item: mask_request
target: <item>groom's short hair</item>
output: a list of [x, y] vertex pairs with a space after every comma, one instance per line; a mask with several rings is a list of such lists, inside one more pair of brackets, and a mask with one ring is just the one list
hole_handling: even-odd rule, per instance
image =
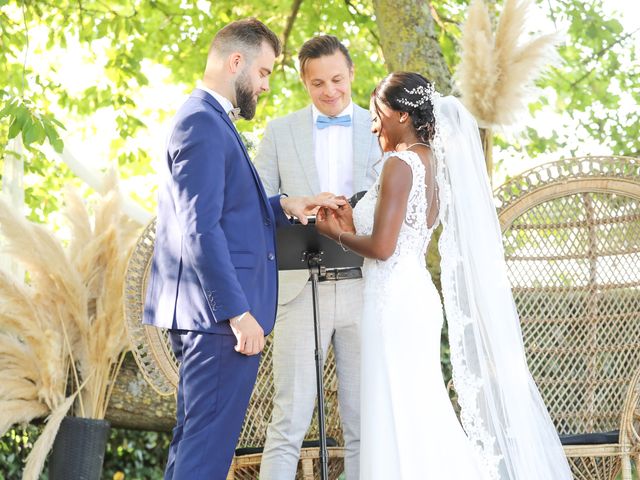
[[216, 53], [223, 56], [228, 55], [235, 51], [239, 51], [249, 56], [259, 51], [263, 42], [267, 42], [268, 45], [272, 47], [276, 57], [280, 55], [281, 51], [281, 43], [276, 34], [272, 31], [263, 23], [257, 19], [252, 17], [232, 22], [221, 29], [215, 36], [209, 48], [209, 54]]
[[344, 56], [350, 70], [353, 66], [353, 62], [347, 49], [339, 40], [337, 37], [330, 35], [320, 35], [307, 40], [302, 46], [298, 54], [298, 58], [300, 66], [301, 73], [304, 77], [305, 68], [309, 60], [319, 58], [325, 56], [333, 55], [336, 51], [340, 51]]

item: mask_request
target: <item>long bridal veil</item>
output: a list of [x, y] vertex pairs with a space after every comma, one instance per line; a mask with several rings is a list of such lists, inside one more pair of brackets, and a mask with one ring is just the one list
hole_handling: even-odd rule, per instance
[[571, 480], [572, 476], [558, 437], [541, 397], [527, 367], [518, 315], [514, 303], [506, 271], [500, 229], [492, 198], [476, 121], [455, 97], [440, 97], [436, 94], [433, 98], [436, 115], [436, 133], [432, 148], [436, 157], [440, 207], [443, 230], [439, 243], [442, 260], [442, 287], [449, 332], [453, 378], [461, 409], [461, 421], [491, 479], [502, 480]]

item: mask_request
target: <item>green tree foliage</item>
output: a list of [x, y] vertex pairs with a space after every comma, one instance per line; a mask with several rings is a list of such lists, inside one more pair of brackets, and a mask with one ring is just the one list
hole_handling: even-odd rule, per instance
[[[295, 56], [300, 44], [317, 33], [333, 33], [348, 43], [357, 69], [353, 95], [358, 104], [367, 105], [369, 92], [386, 71], [385, 62], [395, 68], [414, 67], [415, 59], [384, 59], [383, 52], [398, 52], [394, 45], [410, 45], [419, 31], [436, 37], [429, 48], [441, 50], [432, 57], [443, 56], [450, 75], [458, 61], [456, 44], [469, 0], [414, 0], [404, 1], [395, 24], [407, 26], [390, 35], [374, 14], [394, 8], [392, 0], [269, 0], [237, 2], [226, 0], [185, 2], [181, 0], [92, 0], [86, 1], [0, 0], [0, 60], [4, 67], [0, 73], [2, 107], [0, 111], [0, 156], [7, 155], [7, 140], [20, 134], [28, 150], [27, 172], [40, 179], [31, 183], [26, 195], [33, 217], [42, 219], [57, 206], [56, 190], [70, 174], [49, 152], [62, 150], [63, 124], [77, 124], [104, 108], [116, 109], [117, 134], [111, 141], [113, 159], [118, 161], [123, 177], [150, 173], [150, 153], [130, 141], [147, 133], [148, 118], [167, 119], [173, 112], [159, 99], [155, 111], [141, 111], [139, 103], [144, 87], [156, 81], [153, 65], [163, 66], [169, 74], [164, 82], [179, 84], [187, 93], [201, 76], [208, 46], [214, 32], [231, 20], [252, 15], [262, 19], [285, 39], [285, 53], [274, 72], [270, 95], [260, 101], [256, 122], [239, 122], [239, 128], [245, 132], [260, 131], [267, 120], [302, 107], [308, 102], [296, 70]], [[609, 146], [614, 153], [637, 154], [640, 124], [636, 112], [640, 94], [640, 76], [626, 69], [639, 66], [632, 41], [634, 32], [625, 32], [618, 20], [605, 18], [602, 0], [586, 3], [576, 0], [560, 0], [543, 3], [560, 30], [567, 28], [567, 37], [560, 50], [563, 62], [539, 84], [557, 93], [551, 98], [544, 96], [531, 106], [534, 112], [549, 104], [557, 111], [569, 113], [581, 126], [580, 134]], [[102, 69], [100, 81], [79, 91], [70, 90], [56, 73], [63, 65], [41, 61], [70, 45], [78, 45], [86, 58]], [[531, 155], [576, 145], [575, 137], [556, 132], [544, 138], [531, 128], [521, 146]], [[487, 1], [495, 14], [499, 9], [499, 1]], [[497, 146], [510, 147], [502, 139]], [[422, 16], [425, 25], [416, 24]]]
[[528, 129], [528, 142], [525, 146], [530, 156], [567, 148], [574, 155], [582, 142], [596, 141], [616, 155], [638, 156], [640, 152], [640, 125], [638, 114], [640, 102], [640, 64], [636, 47], [639, 30], [625, 32], [620, 20], [606, 17], [604, 6], [605, 0], [583, 2], [563, 0], [551, 2], [550, 16], [560, 32], [566, 29], [565, 40], [559, 49], [561, 61], [538, 85], [554, 93], [544, 95], [530, 107], [534, 113], [549, 104], [555, 111], [569, 113], [573, 124], [564, 126], [548, 136], [541, 136], [532, 128]]
[[[339, 1], [302, 2], [298, 11], [292, 11], [290, 2], [272, 0], [264, 2], [199, 1], [196, 5], [176, 0], [160, 1], [36, 1], [0, 0], [0, 60], [5, 67], [0, 74], [2, 109], [0, 115], [0, 156], [8, 155], [8, 140], [20, 134], [27, 149], [26, 173], [37, 176], [37, 183], [47, 188], [44, 192], [33, 186], [26, 193], [26, 201], [31, 210], [32, 218], [41, 220], [58, 206], [55, 193], [70, 174], [42, 145], [47, 143], [59, 152], [63, 148], [60, 138], [62, 123], [79, 122], [106, 107], [117, 110], [117, 136], [112, 139], [112, 152], [124, 177], [150, 172], [150, 157], [147, 151], [131, 148], [131, 140], [146, 133], [145, 114], [167, 118], [173, 113], [162, 105], [160, 98], [156, 112], [141, 112], [138, 107], [141, 89], [150, 83], [149, 65], [163, 65], [170, 72], [166, 81], [182, 85], [185, 92], [191, 89], [202, 73], [210, 40], [214, 32], [233, 19], [254, 15], [260, 17], [275, 31], [282, 32], [289, 26], [284, 56], [272, 78], [273, 95], [259, 104], [258, 123], [239, 122], [239, 129], [249, 132], [269, 119], [301, 107], [307, 102], [293, 61], [298, 48], [309, 37], [319, 32], [336, 34], [351, 45], [358, 79], [353, 93], [359, 103], [367, 104], [369, 93], [384, 71], [370, 6], [351, 4]], [[102, 67], [101, 82], [74, 93], [57, 79], [58, 66], [38, 64], [37, 60], [48, 53], [72, 44], [79, 43], [87, 59]], [[44, 36], [47, 41], [36, 43], [35, 38]], [[48, 202], [50, 207], [43, 209], [42, 202]]]
[[112, 429], [107, 447], [103, 469], [103, 478], [108, 479], [123, 478], [127, 480], [142, 480], [162, 478], [166, 461], [166, 456], [172, 436], [168, 433], [148, 432], [119, 429]]

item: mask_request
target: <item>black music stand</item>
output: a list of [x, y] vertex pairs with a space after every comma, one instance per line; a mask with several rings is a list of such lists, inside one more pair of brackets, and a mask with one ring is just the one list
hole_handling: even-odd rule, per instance
[[319, 305], [317, 285], [319, 281], [325, 274], [326, 268], [337, 268], [360, 267], [363, 263], [363, 258], [350, 251], [346, 252], [335, 242], [319, 234], [315, 228], [315, 218], [311, 217], [307, 226], [303, 225], [298, 222], [291, 226], [277, 229], [277, 242], [278, 264], [279, 270], [295, 270], [308, 269], [312, 285], [314, 331], [315, 335], [315, 354], [318, 408], [318, 418], [320, 441], [320, 479], [328, 480], [328, 460], [326, 440], [323, 379], [322, 370], [324, 362], [321, 344], [319, 318]]

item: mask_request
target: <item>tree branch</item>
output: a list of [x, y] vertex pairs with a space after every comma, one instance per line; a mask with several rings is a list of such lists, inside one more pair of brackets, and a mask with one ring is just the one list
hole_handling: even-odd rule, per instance
[[[353, 3], [349, 0], [345, 0], [345, 4], [347, 5], [347, 10], [354, 20], [358, 21], [358, 17], [363, 17], [368, 18], [367, 16], [361, 13]], [[380, 47], [382, 46], [380, 39], [376, 33], [376, 32], [369, 28], [367, 29]], [[354, 14], [349, 7], [351, 7], [356, 13]]]
[[[614, 42], [608, 45], [597, 52], [593, 58], [594, 60], [600, 58], [615, 46], [622, 43], [640, 31], [640, 26], [636, 30], [620, 37]], [[570, 88], [574, 88], [580, 83], [590, 76], [593, 72], [594, 73], [597, 67], [593, 67], [582, 75], [582, 76], [570, 84]]]
[[[130, 19], [134, 17], [138, 14], [137, 10], [134, 8], [133, 14], [127, 15], [123, 15], [117, 12], [111, 8], [103, 2], [97, 2], [105, 7], [104, 10], [93, 8], [88, 8], [79, 1], [78, 0], [78, 4], [75, 8], [70, 4], [67, 10], [71, 11], [76, 10], [82, 13], [97, 15], [105, 15], [110, 14], [114, 17], [117, 17], [125, 19]], [[45, 0], [38, 0], [38, 2], [51, 8], [59, 11], [64, 14], [65, 10], [58, 5]]]
[[429, 7], [430, 13], [435, 22], [441, 29], [445, 30], [445, 26], [434, 6], [432, 2], [429, 2]]
[[547, 0], [549, 7], [549, 9], [550, 15], [556, 29], [557, 31], [557, 23], [555, 14], [551, 4], [551, 0]]
[[25, 85], [26, 81], [26, 72], [27, 64], [29, 49], [29, 30], [26, 17], [26, 7], [23, 2], [22, 7], [23, 20], [25, 31], [25, 49], [23, 65], [22, 79], [21, 96], [24, 96]]
[[288, 63], [289, 61], [288, 42], [296, 19], [301, 5], [303, 0], [294, 0], [292, 6], [291, 13], [288, 18], [287, 23], [283, 35], [283, 45], [282, 52], [283, 54], [282, 65], [284, 71], [284, 65]]

